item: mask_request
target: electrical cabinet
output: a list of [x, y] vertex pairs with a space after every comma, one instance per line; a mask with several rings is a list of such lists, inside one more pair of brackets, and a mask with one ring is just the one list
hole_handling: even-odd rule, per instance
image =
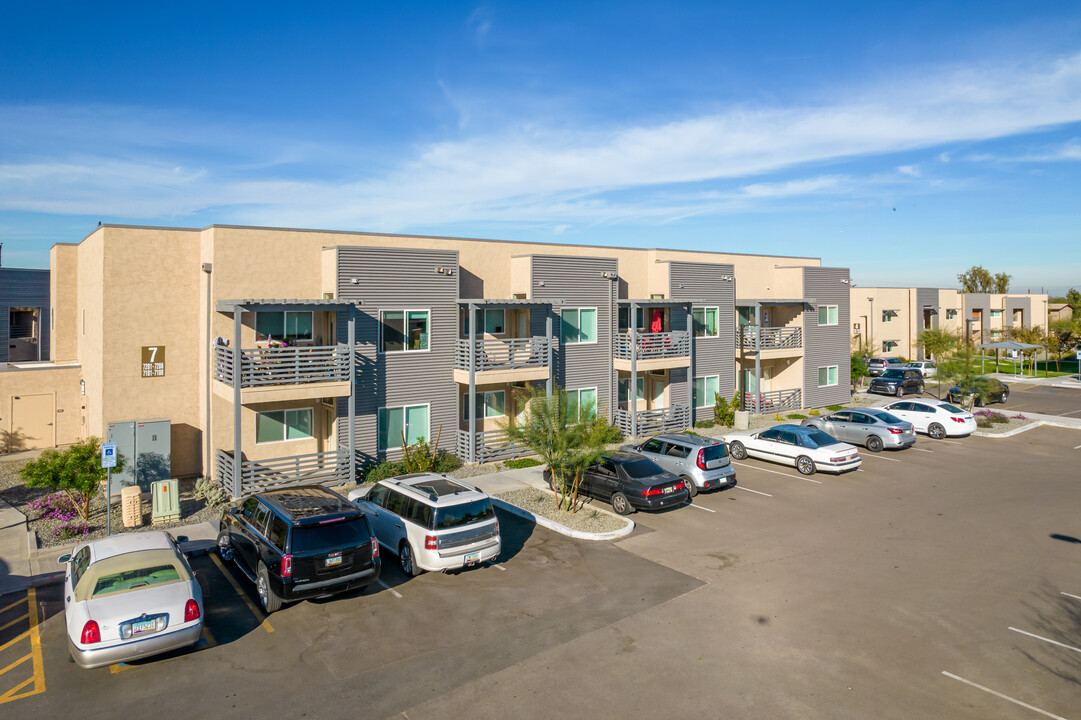
[[107, 440], [117, 443], [118, 452], [124, 459], [124, 470], [112, 472], [113, 484], [112, 493], [124, 487], [136, 485], [144, 492], [150, 492], [152, 482], [169, 479], [171, 472], [171, 422], [167, 418], [109, 423], [107, 429]]

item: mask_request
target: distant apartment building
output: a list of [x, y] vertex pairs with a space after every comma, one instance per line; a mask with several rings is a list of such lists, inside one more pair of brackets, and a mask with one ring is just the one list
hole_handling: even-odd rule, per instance
[[[402, 447], [422, 437], [475, 463], [525, 454], [505, 439], [501, 424], [521, 418], [529, 391], [564, 387], [580, 418], [591, 412], [605, 416], [630, 437], [683, 428], [713, 416], [714, 396], [741, 397], [756, 412], [823, 406], [849, 399], [849, 278], [847, 269], [822, 267], [819, 259], [664, 249], [640, 249], [305, 230], [218, 226], [199, 229], [102, 226], [76, 244], [57, 244], [51, 251], [52, 363], [19, 382], [54, 388], [56, 443], [106, 434], [110, 422], [160, 417], [171, 421], [171, 475], [212, 474], [234, 496], [282, 483], [348, 480], [364, 464], [401, 457]], [[0, 372], [0, 403], [20, 389]]]
[[49, 359], [49, 333], [48, 320], [49, 298], [49, 270], [10, 268], [0, 266], [0, 363], [34, 362]]
[[932, 328], [946, 330], [977, 344], [993, 342], [1003, 339], [1004, 331], [1010, 327], [1030, 327], [1044, 325], [1047, 316], [1048, 296], [1044, 294], [1021, 294], [965, 293], [951, 289], [928, 288], [853, 287], [851, 291], [852, 335], [854, 345], [870, 343], [873, 355], [903, 357], [914, 360], [925, 359], [916, 342], [919, 332]]

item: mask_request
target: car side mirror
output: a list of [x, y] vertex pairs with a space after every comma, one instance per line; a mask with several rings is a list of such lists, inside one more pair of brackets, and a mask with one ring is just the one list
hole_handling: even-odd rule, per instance
[[188, 542], [189, 540], [188, 536], [184, 535], [180, 535], [176, 537], [176, 542], [179, 544]]
[[60, 555], [57, 559], [58, 564], [68, 564], [71, 560], [71, 553]]

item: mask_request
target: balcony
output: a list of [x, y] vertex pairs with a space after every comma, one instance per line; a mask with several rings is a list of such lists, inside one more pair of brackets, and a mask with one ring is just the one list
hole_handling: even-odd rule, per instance
[[332, 451], [254, 461], [241, 461], [239, 484], [235, 475], [236, 466], [233, 453], [218, 449], [216, 455], [216, 477], [218, 484], [235, 498], [243, 497], [263, 490], [317, 484], [342, 484], [350, 481], [349, 452]]
[[[474, 433], [473, 462], [482, 463], [508, 460], [532, 454], [532, 449], [525, 445], [508, 440], [504, 431], [500, 430], [478, 431]], [[457, 455], [464, 460], [469, 461], [470, 456], [470, 433], [466, 430], [459, 430], [457, 436]]]
[[758, 414], [800, 409], [802, 405], [801, 390], [797, 389], [763, 391], [758, 393], [750, 392], [744, 393], [743, 402], [743, 409]]
[[748, 351], [760, 350], [775, 355], [782, 355], [792, 354], [790, 351], [803, 349], [802, 327], [794, 327], [761, 328], [751, 325], [744, 325], [736, 329], [736, 347]]
[[[239, 381], [242, 404], [346, 396], [350, 395], [350, 352], [348, 344], [341, 344], [334, 346], [301, 346], [278, 348], [241, 349]], [[215, 392], [231, 400], [236, 372], [233, 349], [228, 347], [216, 347], [212, 373], [219, 382], [215, 384]]]
[[[549, 339], [537, 336], [524, 338], [502, 339], [474, 339], [475, 351], [474, 379], [477, 384], [488, 384], [549, 379], [550, 374], [549, 357]], [[454, 379], [457, 383], [468, 384], [470, 367], [470, 340], [458, 338], [455, 356]]]
[[[620, 409], [616, 410], [616, 424], [626, 437], [644, 437], [662, 432], [683, 430], [691, 426], [690, 409], [688, 405], [676, 405], [668, 408], [638, 411], [637, 412]], [[636, 421], [636, 427], [632, 427], [632, 421]]]
[[[636, 353], [636, 364], [638, 372], [690, 366], [690, 334], [684, 330], [658, 333], [635, 333]], [[616, 370], [631, 371], [632, 344], [630, 333], [618, 333], [615, 340], [614, 366]]]

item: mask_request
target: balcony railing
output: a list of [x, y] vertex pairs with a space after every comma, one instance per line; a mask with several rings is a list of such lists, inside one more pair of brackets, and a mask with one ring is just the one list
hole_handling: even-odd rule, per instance
[[[549, 341], [544, 336], [503, 340], [495, 339], [474, 339], [476, 364], [475, 370], [479, 372], [493, 370], [510, 370], [528, 368], [548, 368]], [[468, 339], [457, 339], [455, 369], [468, 370], [470, 358]]]
[[[802, 348], [802, 328], [796, 327], [770, 328], [761, 328], [751, 325], [745, 325], [736, 329], [736, 340], [737, 346], [749, 350], [755, 349], [755, 335], [760, 333], [762, 350]], [[742, 330], [742, 346], [741, 344], [741, 332]]]
[[245, 496], [265, 489], [300, 486], [320, 483], [341, 484], [350, 481], [349, 452], [333, 451], [255, 461], [242, 461], [241, 466], [240, 485], [236, 486], [234, 474], [235, 461], [232, 453], [218, 448], [216, 455], [218, 484], [235, 498]]
[[[246, 388], [279, 385], [291, 385], [321, 382], [349, 381], [349, 346], [344, 343], [334, 346], [302, 346], [279, 348], [241, 349], [241, 387]], [[216, 347], [213, 371], [216, 379], [228, 385], [232, 385], [235, 371], [233, 349], [226, 347]]]
[[[474, 461], [478, 463], [492, 462], [516, 458], [531, 454], [532, 450], [524, 444], [510, 441], [503, 430], [492, 430], [474, 432], [475, 442], [475, 452]], [[469, 458], [470, 440], [470, 433], [466, 430], [459, 430], [457, 438], [457, 451], [460, 458], [465, 459]]]
[[[690, 335], [685, 331], [674, 331], [662, 333], [636, 333], [637, 351], [637, 359], [644, 360], [678, 357], [685, 357], [690, 355]], [[631, 357], [631, 346], [630, 333], [618, 333], [616, 339], [615, 358], [629, 360]]]
[[641, 437], [667, 431], [682, 430], [690, 427], [690, 408], [686, 405], [676, 405], [668, 408], [639, 411], [635, 412], [621, 409], [616, 411], [616, 424], [625, 435], [630, 437], [634, 431], [632, 427], [632, 415], [637, 415], [637, 437]]
[[755, 413], [761, 413], [776, 412], [784, 410], [795, 410], [802, 407], [801, 390], [797, 389], [766, 391], [756, 393], [752, 392], [744, 393], [743, 404], [743, 409]]

